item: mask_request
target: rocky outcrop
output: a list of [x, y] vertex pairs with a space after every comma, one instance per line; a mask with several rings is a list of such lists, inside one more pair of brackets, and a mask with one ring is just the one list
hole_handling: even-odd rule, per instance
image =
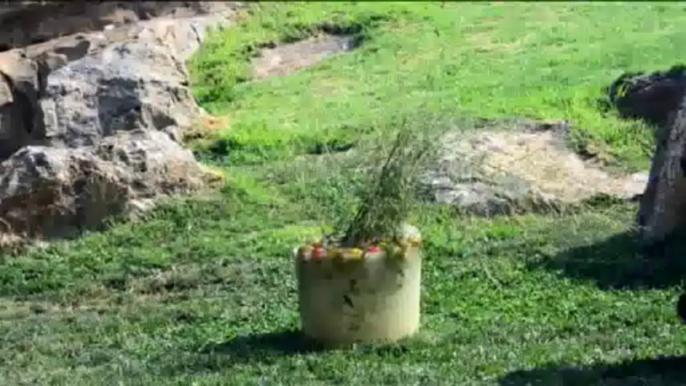
[[112, 44], [95, 55], [90, 55], [50, 72], [40, 101], [46, 145], [77, 147], [95, 144], [102, 138], [119, 131], [128, 131], [136, 129], [171, 130], [177, 128], [188, 128], [201, 114], [192, 97], [181, 62], [164, 46], [141, 41]]
[[162, 18], [173, 19], [184, 19], [198, 15], [216, 15], [236, 6], [235, 2], [220, 2], [198, 1], [194, 2], [172, 1], [167, 2], [155, 1], [134, 1], [128, 2], [75, 0], [77, 1], [28, 1], [5, 4], [0, 12], [0, 51], [24, 47], [38, 43], [47, 42], [66, 36], [75, 34], [101, 31], [110, 26], [116, 27], [135, 24], [142, 21]]
[[173, 135], [180, 129], [187, 128], [202, 115], [191, 94], [184, 62], [198, 46], [203, 37], [205, 25], [222, 21], [228, 14], [218, 14], [185, 18], [166, 18], [113, 28], [102, 32], [70, 36], [25, 48], [0, 53], [0, 132], [0, 159], [5, 158], [21, 147], [30, 144], [75, 147], [95, 144], [100, 138], [117, 132], [143, 128], [164, 130]]
[[[105, 2], [43, 2], [0, 15], [0, 50], [4, 46], [16, 47], [26, 43], [37, 43], [0, 53], [0, 243], [10, 234], [32, 237], [69, 235], [82, 228], [98, 228], [107, 217], [149, 207], [154, 198], [163, 195], [189, 192], [200, 188], [205, 174], [190, 152], [183, 150], [179, 142], [181, 133], [207, 116], [196, 104], [189, 89], [185, 60], [201, 43], [206, 26], [228, 20], [233, 13], [234, 3], [208, 2], [135, 2], [127, 3]], [[119, 20], [111, 15], [129, 15]]]
[[203, 186], [202, 170], [191, 153], [160, 132], [138, 130], [106, 138], [96, 146], [73, 149], [38, 146], [29, 146], [22, 149], [0, 165], [0, 232], [32, 237], [39, 236], [57, 237], [70, 235], [83, 228], [90, 229], [100, 227], [109, 216], [132, 212], [145, 207], [146, 201], [164, 194], [188, 193]]

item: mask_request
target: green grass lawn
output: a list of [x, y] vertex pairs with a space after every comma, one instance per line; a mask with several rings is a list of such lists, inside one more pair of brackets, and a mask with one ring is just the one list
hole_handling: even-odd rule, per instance
[[[464, 385], [480, 384], [509, 385], [686, 385], [685, 335], [673, 309], [686, 265], [663, 259], [650, 262], [632, 242], [630, 231], [636, 209], [634, 204], [608, 204], [563, 215], [529, 215], [488, 219], [459, 216], [447, 208], [423, 203], [411, 215], [425, 238], [422, 331], [414, 338], [389, 346], [359, 346], [349, 350], [319, 351], [303, 343], [296, 333], [299, 321], [290, 249], [352, 211], [371, 148], [392, 134], [399, 117], [422, 110], [451, 119], [514, 117], [566, 119], [572, 123], [572, 145], [605, 156], [611, 163], [633, 169], [647, 167], [651, 136], [642, 124], [622, 121], [598, 108], [604, 87], [625, 71], [664, 69], [683, 60], [679, 49], [686, 32], [678, 27], [686, 20], [686, 6], [677, 3], [571, 4], [363, 3], [265, 3], [230, 28], [214, 33], [190, 63], [197, 98], [213, 114], [227, 116], [231, 126], [219, 132], [214, 146], [200, 143], [198, 155], [226, 172], [226, 186], [212, 194], [168, 202], [141, 221], [113, 224], [108, 231], [0, 257], [0, 378], [3, 384], [131, 385], [327, 385], [331, 384]], [[272, 41], [290, 41], [307, 34], [324, 21], [362, 36], [363, 46], [296, 74], [251, 81], [246, 63], [250, 48]], [[358, 143], [358, 155], [306, 155], [312, 145], [353, 141]], [[669, 244], [664, 255], [683, 256], [684, 246]]]
[[[453, 115], [486, 118], [508, 116], [570, 120], [575, 125], [572, 134], [573, 145], [594, 153], [606, 153], [634, 166], [644, 166], [650, 149], [650, 137], [639, 124], [619, 121], [612, 113], [602, 113], [597, 104], [604, 95], [603, 88], [621, 74], [628, 71], [664, 69], [680, 61], [678, 47], [686, 36], [677, 26], [686, 16], [684, 5], [664, 3], [600, 4], [529, 3], [523, 4], [405, 3], [301, 4], [286, 6], [271, 3], [239, 25], [214, 37], [192, 61], [197, 97], [213, 112], [229, 115], [233, 127], [223, 135], [232, 139], [240, 151], [231, 156], [244, 161], [256, 153], [262, 156], [296, 152], [309, 145], [339, 136], [357, 137], [402, 110], [422, 109]], [[272, 41], [289, 41], [301, 31], [324, 21], [336, 23], [361, 35], [365, 42], [358, 50], [292, 76], [271, 78], [260, 82], [250, 81], [244, 58], [249, 56], [249, 47]]]

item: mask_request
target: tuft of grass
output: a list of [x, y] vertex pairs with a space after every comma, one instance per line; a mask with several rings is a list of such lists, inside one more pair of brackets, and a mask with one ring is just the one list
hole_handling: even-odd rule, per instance
[[402, 225], [406, 220], [414, 203], [417, 184], [424, 161], [435, 151], [435, 138], [427, 138], [422, 136], [426, 130], [422, 131], [420, 127], [408, 127], [406, 119], [402, 124], [399, 132], [378, 175], [368, 185], [355, 216], [348, 225], [343, 237], [343, 244], [350, 246], [362, 246], [384, 239], [397, 239]]

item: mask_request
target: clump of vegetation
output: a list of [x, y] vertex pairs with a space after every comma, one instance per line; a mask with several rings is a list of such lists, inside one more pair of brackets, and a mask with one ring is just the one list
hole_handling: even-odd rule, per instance
[[402, 225], [406, 220], [415, 201], [417, 184], [426, 160], [430, 158], [436, 148], [431, 136], [425, 136], [426, 132], [408, 125], [405, 119], [393, 143], [380, 171], [367, 185], [366, 189], [362, 190], [361, 202], [354, 217], [347, 224], [342, 239], [342, 244], [349, 247], [356, 246], [363, 246], [375, 243], [383, 239], [397, 239]]

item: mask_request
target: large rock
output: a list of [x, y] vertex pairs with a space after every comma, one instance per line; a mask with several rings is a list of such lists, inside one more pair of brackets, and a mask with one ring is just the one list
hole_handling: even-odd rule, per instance
[[667, 71], [647, 74], [640, 73], [623, 75], [615, 81], [609, 88], [609, 96], [612, 103], [622, 117], [634, 119], [642, 119], [649, 123], [662, 127], [669, 123], [670, 115], [677, 110], [686, 92], [686, 66], [675, 66]]
[[628, 118], [641, 119], [655, 126], [655, 148], [648, 180], [640, 200], [637, 216], [637, 225], [644, 241], [651, 242], [663, 240], [686, 222], [686, 66], [675, 66], [664, 72], [628, 74], [624, 75], [615, 81], [609, 88], [610, 99], [621, 116]]
[[40, 102], [44, 117], [46, 141], [51, 145], [73, 147], [93, 145], [103, 137], [119, 131], [127, 131], [140, 128], [158, 130], [163, 130], [173, 127], [189, 127], [200, 113], [187, 86], [187, 78], [178, 59], [172, 55], [167, 47], [149, 42], [123, 42], [110, 45], [97, 55], [90, 55], [59, 68], [48, 76], [46, 88]]
[[101, 2], [79, 0], [81, 1], [49, 1], [16, 3], [4, 6], [0, 11], [0, 51], [27, 46], [32, 44], [49, 41], [72, 34], [100, 31], [109, 26], [120, 26], [161, 17], [170, 18], [184, 18], [195, 15], [212, 15], [236, 8], [236, 2], [214, 2], [202, 1], [194, 2], [172, 1], [167, 2], [153, 1], [142, 1], [120, 2], [113, 1]]
[[0, 53], [0, 155], [0, 159], [4, 159], [23, 146], [30, 144], [73, 147], [94, 145], [101, 138], [118, 131], [142, 128], [165, 131], [175, 136], [177, 132], [188, 128], [204, 114], [193, 99], [188, 84], [188, 76], [184, 62], [199, 45], [204, 36], [205, 26], [223, 22], [230, 13], [221, 12], [217, 14], [177, 18], [168, 17], [112, 28], [100, 32], [69, 36], [15, 50]]
[[79, 230], [99, 228], [109, 216], [129, 213], [138, 209], [150, 199], [164, 195], [186, 193], [200, 189], [203, 185], [203, 171], [190, 152], [160, 132], [139, 130], [108, 137], [97, 146], [72, 149], [37, 146], [30, 146], [22, 149], [0, 165], [0, 233], [17, 234], [30, 237], [40, 236], [57, 237], [70, 235]]
[[652, 162], [649, 180], [641, 199], [637, 219], [640, 231], [645, 241], [660, 241], [686, 222], [686, 100], [684, 100], [677, 111], [673, 114], [669, 124], [662, 130], [657, 138], [656, 150]]
[[[176, 4], [151, 2], [121, 3], [97, 3], [92, 6], [84, 2], [46, 3], [13, 11], [13, 18], [0, 14], [0, 51], [4, 38], [12, 48], [22, 42], [39, 42], [30, 46], [0, 53], [0, 244], [22, 237], [56, 237], [70, 235], [78, 230], [98, 228], [111, 216], [150, 208], [159, 196], [197, 191], [207, 181], [208, 173], [180, 143], [179, 133], [207, 116], [195, 103], [190, 91], [184, 61], [200, 44], [206, 26], [228, 20], [232, 13], [233, 4], [205, 2]], [[96, 16], [77, 13], [83, 6], [94, 11]], [[141, 22], [161, 14], [166, 16]]]

